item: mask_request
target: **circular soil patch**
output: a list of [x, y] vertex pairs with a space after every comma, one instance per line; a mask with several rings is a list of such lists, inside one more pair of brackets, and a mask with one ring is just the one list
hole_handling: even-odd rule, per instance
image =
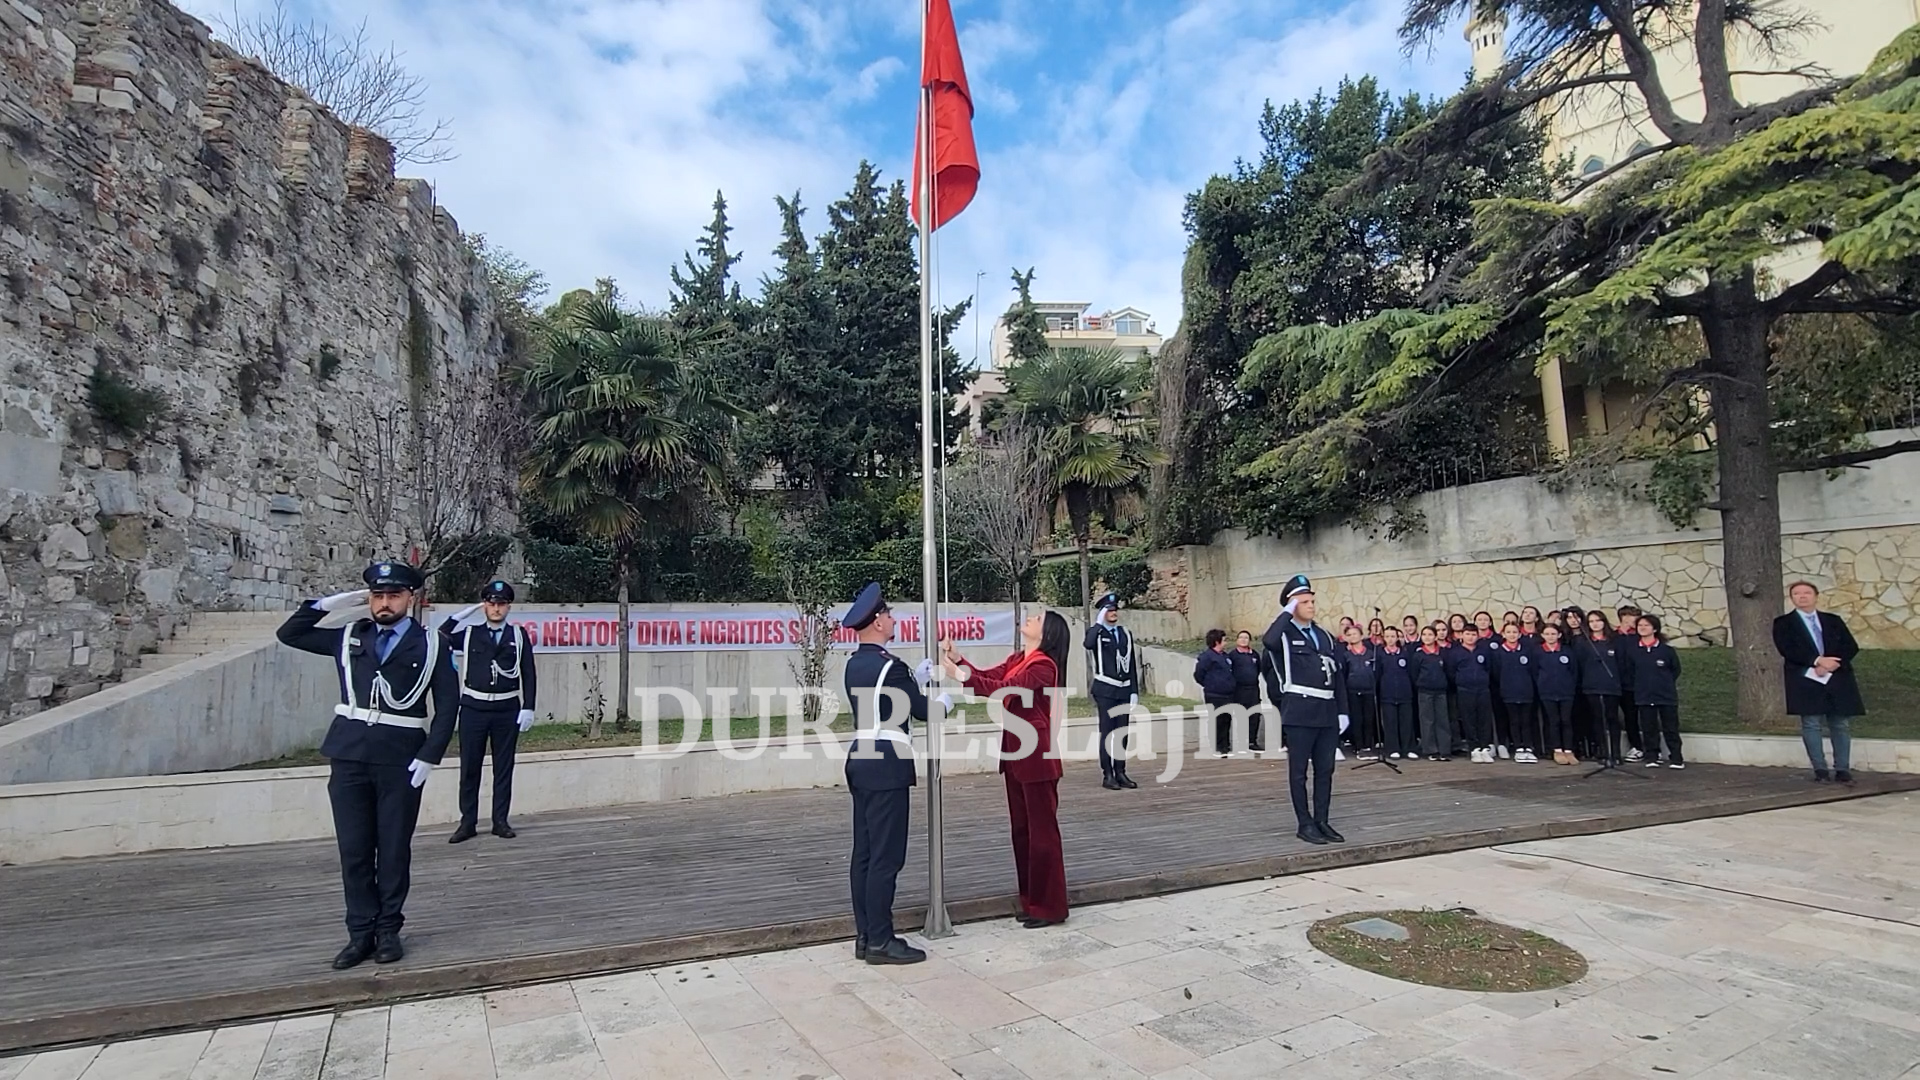
[[[1483, 919], [1467, 909], [1403, 910], [1352, 913], [1316, 922], [1308, 931], [1309, 942], [1317, 949], [1341, 961], [1373, 973], [1425, 985], [1469, 991], [1520, 992], [1549, 989], [1572, 983], [1587, 974], [1587, 962], [1578, 952], [1545, 936]], [[1359, 932], [1351, 926], [1372, 919], [1394, 924], [1406, 932], [1407, 940], [1391, 940]], [[1368, 923], [1376, 933], [1391, 929]]]

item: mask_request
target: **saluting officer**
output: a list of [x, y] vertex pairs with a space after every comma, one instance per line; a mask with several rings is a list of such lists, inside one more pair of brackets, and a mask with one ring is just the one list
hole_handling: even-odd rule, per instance
[[[341, 860], [349, 943], [333, 960], [334, 969], [352, 968], [370, 956], [378, 963], [396, 962], [405, 954], [399, 938], [410, 881], [411, 845], [426, 777], [443, 756], [452, 736], [458, 693], [457, 676], [442, 637], [417, 624], [408, 613], [424, 580], [415, 568], [400, 561], [373, 563], [362, 576], [368, 588], [309, 601], [294, 612], [276, 634], [283, 645], [336, 658], [342, 698], [319, 751], [331, 761], [328, 791]], [[370, 614], [344, 628], [324, 629], [318, 625], [329, 612], [354, 610], [365, 604]]]
[[[1282, 611], [1262, 639], [1269, 659], [1265, 673], [1270, 699], [1278, 708], [1288, 756], [1290, 793], [1298, 824], [1298, 838], [1310, 843], [1344, 842], [1344, 837], [1330, 825], [1329, 816], [1337, 738], [1349, 725], [1346, 679], [1331, 636], [1314, 623], [1315, 599], [1308, 577], [1297, 574], [1282, 587]], [[1309, 810], [1305, 779], [1310, 764], [1314, 772], [1313, 799]]]
[[[439, 627], [452, 646], [461, 681], [459, 712], [460, 755], [459, 824], [448, 842], [459, 844], [477, 835], [477, 808], [483, 760], [491, 742], [494, 769], [491, 817], [493, 835], [512, 840], [517, 834], [509, 823], [513, 773], [518, 737], [533, 726], [537, 675], [532, 638], [525, 628], [507, 621], [515, 595], [511, 584], [497, 579], [483, 587], [480, 603], [459, 611]], [[484, 623], [468, 622], [477, 610], [484, 614]]]
[[[1138, 784], [1127, 775], [1125, 754], [1128, 736], [1124, 733], [1132, 716], [1126, 706], [1138, 703], [1139, 689], [1133, 638], [1119, 623], [1120, 599], [1110, 591], [1097, 602], [1095, 624], [1088, 627], [1083, 647], [1093, 656], [1093, 672], [1090, 693], [1098, 712], [1100, 737], [1099, 752], [1103, 774], [1102, 787], [1111, 790], [1138, 788]], [[1114, 755], [1109, 745], [1109, 735], [1117, 730], [1123, 733], [1115, 737], [1120, 756]]]
[[897, 876], [905, 861], [911, 791], [916, 781], [909, 717], [926, 722], [929, 702], [923, 689], [931, 679], [932, 660], [922, 660], [917, 667], [889, 653], [883, 645], [894, 635], [895, 618], [883, 600], [879, 583], [870, 583], [858, 593], [842, 624], [856, 631], [859, 645], [845, 666], [845, 684], [857, 731], [844, 769], [853, 804], [853, 844], [850, 865], [850, 887], [856, 928], [855, 957], [871, 964], [909, 964], [924, 961], [927, 953], [895, 935], [892, 912]]

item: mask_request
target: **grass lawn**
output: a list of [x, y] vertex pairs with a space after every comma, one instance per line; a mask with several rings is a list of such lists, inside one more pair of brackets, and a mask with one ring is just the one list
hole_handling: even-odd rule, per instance
[[[1855, 738], [1920, 738], [1920, 651], [1896, 650], [1863, 650], [1854, 663], [1867, 714], [1854, 720], [1850, 731]], [[1680, 725], [1683, 732], [1799, 735], [1798, 721], [1789, 717], [1767, 727], [1744, 724], [1735, 715], [1734, 676], [1732, 650], [1721, 648], [1692, 648], [1679, 651], [1682, 670], [1680, 678]]]
[[[587, 738], [585, 723], [540, 723], [521, 735], [517, 748], [522, 752], [569, 750], [641, 745], [642, 735], [638, 721], [632, 722], [628, 731], [615, 731], [609, 719], [598, 739]], [[271, 759], [232, 767], [241, 770], [286, 768], [326, 764], [316, 748], [300, 750]], [[731, 736], [735, 741], [750, 742], [757, 739], [761, 730], [759, 717], [735, 717], [731, 724]], [[681, 742], [686, 734], [683, 720], [662, 719], [659, 724], [659, 745], [672, 746]], [[1170, 705], [1192, 706], [1192, 701], [1156, 695], [1143, 695], [1142, 705], [1157, 711]], [[1087, 717], [1095, 715], [1091, 701], [1081, 696], [1069, 699], [1068, 716]], [[987, 719], [982, 705], [956, 701], [956, 708], [966, 708], [969, 723], [979, 723]], [[830, 727], [835, 732], [853, 731], [851, 715], [841, 712]], [[785, 737], [787, 726], [784, 712], [773, 716], [773, 737]], [[699, 741], [712, 740], [711, 722], [703, 721]], [[453, 752], [457, 757], [457, 742]]]

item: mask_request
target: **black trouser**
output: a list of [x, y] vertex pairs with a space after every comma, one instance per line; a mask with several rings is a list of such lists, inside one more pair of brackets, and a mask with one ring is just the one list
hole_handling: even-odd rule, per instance
[[1493, 702], [1494, 716], [1494, 744], [1517, 749], [1526, 731], [1521, 719], [1526, 715], [1521, 710], [1526, 706], [1497, 699]]
[[1506, 730], [1498, 736], [1498, 744], [1506, 746], [1515, 751], [1523, 748], [1531, 750], [1537, 755], [1544, 753], [1541, 725], [1535, 701], [1516, 702], [1502, 701], [1501, 706], [1507, 721]]
[[1380, 726], [1378, 699], [1374, 694], [1357, 693], [1349, 695], [1350, 717], [1349, 740], [1358, 750], [1369, 750], [1375, 748], [1382, 742]]
[[1451, 737], [1449, 745], [1456, 748], [1466, 746], [1469, 741], [1459, 694], [1455, 691], [1449, 693], [1447, 700]]
[[1457, 696], [1466, 733], [1466, 744], [1471, 748], [1485, 749], [1494, 745], [1495, 734], [1490, 691], [1486, 689], [1467, 689], [1458, 691]]
[[1587, 698], [1593, 733], [1593, 753], [1609, 761], [1622, 761], [1621, 743], [1622, 723], [1618, 697], [1613, 695], [1589, 694]]
[[512, 783], [519, 731], [517, 720], [519, 710], [517, 698], [504, 708], [485, 706], [463, 701], [459, 711], [460, 761], [459, 808], [462, 825], [472, 826], [476, 824], [483, 761], [490, 743], [493, 759], [491, 821], [495, 827], [508, 826], [512, 791]]
[[1618, 701], [1624, 718], [1623, 725], [1629, 746], [1633, 749], [1644, 751], [1641, 729], [1638, 719], [1638, 710], [1630, 692], [1623, 690]]
[[1670, 763], [1683, 761], [1676, 704], [1642, 705], [1638, 707], [1643, 745], [1643, 753], [1648, 760], [1658, 756], [1663, 734], [1667, 749], [1667, 759]]
[[1573, 751], [1576, 743], [1572, 717], [1574, 702], [1570, 700], [1540, 701], [1544, 732], [1544, 739], [1547, 749]]
[[871, 946], [884, 947], [895, 936], [892, 910], [896, 889], [896, 880], [906, 858], [911, 788], [870, 789], [855, 787], [851, 789], [853, 808], [853, 845], [850, 863], [850, 889], [857, 935]]
[[[1328, 823], [1335, 761], [1334, 755], [1338, 736], [1337, 726], [1315, 726], [1287, 725], [1283, 723], [1283, 734], [1289, 751], [1288, 766], [1289, 790], [1299, 826], [1303, 828], [1309, 824]], [[1311, 814], [1309, 808], [1306, 781], [1310, 763], [1314, 772]]]
[[1260, 708], [1260, 691], [1258, 685], [1240, 686], [1236, 692], [1235, 703], [1248, 709], [1249, 749], [1255, 751], [1264, 751], [1262, 738], [1263, 714]]
[[1116, 759], [1109, 747], [1109, 735], [1116, 731], [1122, 732], [1115, 738], [1115, 745], [1122, 755], [1127, 751], [1129, 736], [1126, 732], [1131, 716], [1129, 709], [1131, 695], [1111, 699], [1096, 693], [1093, 697], [1099, 721], [1099, 753], [1103, 774], [1125, 773], [1126, 764], [1124, 757]]
[[331, 763], [328, 791], [339, 851], [349, 933], [357, 937], [381, 930], [398, 931], [404, 923], [403, 909], [410, 887], [411, 842], [419, 813], [421, 790], [411, 785], [409, 767], [334, 759]]
[[1413, 702], [1389, 702], [1380, 703], [1381, 722], [1386, 753], [1417, 756], [1420, 752], [1418, 727]]
[[1220, 696], [1213, 694], [1203, 694], [1208, 711], [1214, 717], [1215, 738], [1214, 743], [1216, 753], [1225, 754], [1232, 752], [1231, 737], [1231, 717], [1227, 707], [1237, 703], [1234, 698]]
[[1441, 691], [1423, 691], [1417, 691], [1418, 719], [1422, 752], [1428, 756], [1449, 757], [1453, 748], [1451, 721], [1449, 715], [1449, 695]]

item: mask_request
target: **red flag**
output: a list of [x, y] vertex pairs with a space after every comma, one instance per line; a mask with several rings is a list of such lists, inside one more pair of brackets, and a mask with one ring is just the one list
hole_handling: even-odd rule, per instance
[[[977, 189], [980, 171], [971, 124], [974, 111], [949, 0], [929, 0], [924, 30], [922, 90], [931, 92], [933, 193], [936, 213], [932, 229], [945, 225], [969, 204]], [[923, 115], [916, 125], [915, 179], [912, 197], [913, 219], [924, 226], [925, 216], [921, 207], [921, 173], [926, 167]]]

